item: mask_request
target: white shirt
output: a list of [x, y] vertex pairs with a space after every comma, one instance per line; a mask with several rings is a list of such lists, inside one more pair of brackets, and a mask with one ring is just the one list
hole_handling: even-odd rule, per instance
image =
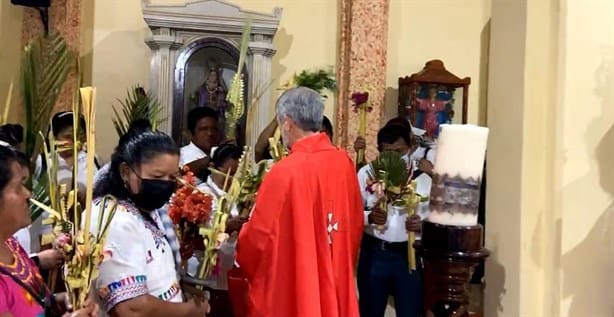
[[[40, 241], [42, 235], [52, 231], [51, 225], [47, 225], [43, 226], [42, 220], [48, 218], [49, 216], [48, 212], [43, 211], [40, 217], [34, 221], [30, 227], [30, 235], [32, 239], [31, 244], [31, 252], [35, 253], [39, 252], [41, 248]], [[72, 189], [73, 179], [72, 181], [73, 171], [72, 166], [68, 165], [64, 159], [58, 155], [57, 162], [57, 180], [58, 184], [66, 184], [68, 190]], [[79, 191], [85, 191], [87, 180], [87, 152], [81, 151], [77, 154], [77, 158], [75, 163], [78, 169], [77, 180]], [[36, 161], [34, 174], [36, 179], [38, 179], [43, 171], [42, 168], [42, 156], [39, 155]], [[47, 164], [47, 171], [53, 162], [49, 161]], [[98, 169], [96, 167], [94, 173], [96, 173]]]
[[[217, 268], [213, 269], [209, 277], [207, 277], [205, 283], [213, 289], [220, 290], [228, 290], [227, 279], [227, 272], [233, 267], [238, 233], [234, 232], [224, 243], [222, 243], [218, 252], [219, 255], [218, 260], [222, 261], [218, 264]], [[205, 193], [211, 194], [213, 198], [212, 203], [212, 216], [217, 207], [217, 203], [218, 199], [227, 194], [214, 183], [211, 177], [208, 177], [207, 182], [197, 187]], [[202, 254], [199, 254], [192, 257], [188, 260], [188, 274], [195, 277], [202, 261]], [[230, 216], [235, 217], [239, 215], [238, 208], [232, 207]]]
[[[120, 203], [110, 224], [105, 245], [103, 249], [104, 259], [100, 265], [100, 273], [94, 284], [96, 296], [103, 309], [108, 312], [119, 303], [139, 296], [148, 294], [163, 300], [171, 302], [182, 302], [183, 300], [174, 258], [173, 252], [165, 236], [162, 222], [157, 211], [149, 213], [156, 225], [147, 220], [132, 205]], [[100, 212], [99, 204], [94, 204], [92, 211], [92, 219], [97, 219]], [[90, 232], [96, 232], [96, 223], [92, 222]]]
[[180, 167], [200, 159], [206, 158], [208, 155], [204, 151], [194, 144], [191, 142], [187, 145], [183, 146], [180, 150]]
[[[187, 145], [183, 146], [180, 150], [180, 168], [195, 161], [208, 157], [208, 155], [201, 149], [192, 142]], [[203, 183], [199, 178], [195, 177], [196, 186]]]
[[27, 254], [31, 254], [31, 244], [30, 229], [31, 228], [27, 227], [19, 230], [13, 235], [14, 237], [19, 243], [26, 252]]
[[[379, 239], [390, 242], [404, 242], [408, 240], [408, 236], [405, 225], [408, 215], [406, 206], [394, 206], [391, 204], [388, 205], [387, 216], [387, 222], [381, 229], [376, 225], [368, 224], [368, 218], [371, 209], [377, 204], [377, 199], [375, 195], [367, 191], [367, 181], [369, 178], [370, 165], [365, 165], [358, 171], [358, 181], [365, 210], [364, 214], [365, 220], [365, 233], [373, 236]], [[416, 178], [417, 185], [416, 192], [422, 196], [430, 196], [431, 177], [424, 173]], [[424, 220], [429, 215], [428, 202], [423, 202], [418, 206], [417, 213]], [[420, 239], [420, 235], [416, 235], [416, 239]]]

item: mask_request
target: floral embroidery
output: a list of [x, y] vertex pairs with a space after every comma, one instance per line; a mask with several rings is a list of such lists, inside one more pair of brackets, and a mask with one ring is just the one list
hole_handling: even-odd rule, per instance
[[[156, 249], [160, 249], [163, 254], [165, 252], [164, 248], [166, 245], [166, 236], [164, 231], [159, 228], [153, 223], [145, 219], [139, 210], [131, 203], [127, 201], [123, 201], [119, 203], [124, 206], [126, 210], [139, 218], [143, 221], [144, 225], [152, 234], [156, 248]], [[152, 220], [157, 221], [158, 217], [156, 213], [153, 213]]]
[[103, 304], [106, 311], [111, 310], [114, 306], [123, 301], [143, 295], [148, 294], [147, 283], [147, 279], [145, 275], [140, 275], [136, 276], [130, 276], [109, 284], [105, 287], [98, 290], [98, 294]]
[[176, 281], [169, 289], [158, 296], [159, 299], [166, 301], [168, 301], [175, 297], [180, 291], [181, 290], [179, 285]]

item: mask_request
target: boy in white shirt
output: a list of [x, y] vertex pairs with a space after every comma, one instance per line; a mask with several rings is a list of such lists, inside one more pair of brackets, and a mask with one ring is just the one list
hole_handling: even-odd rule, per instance
[[[408, 216], [406, 208], [389, 205], [387, 212], [377, 208], [377, 198], [366, 190], [370, 166], [365, 164], [358, 172], [359, 185], [365, 206], [365, 232], [362, 242], [357, 275], [359, 294], [359, 301], [361, 316], [374, 317], [384, 317], [389, 295], [395, 298], [395, 308], [397, 316], [410, 317], [420, 316], [422, 308], [422, 286], [421, 275], [419, 271], [410, 271], [408, 260], [408, 230], [419, 234], [421, 230], [421, 215]], [[410, 154], [415, 147], [410, 129], [407, 125], [397, 124], [388, 124], [380, 130], [377, 137], [379, 151], [394, 151], [402, 154], [407, 163], [411, 165]]]

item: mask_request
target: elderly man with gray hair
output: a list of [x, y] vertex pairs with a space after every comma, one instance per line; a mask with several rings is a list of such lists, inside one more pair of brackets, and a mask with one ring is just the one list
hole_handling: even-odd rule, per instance
[[319, 93], [304, 87], [298, 87], [286, 91], [277, 101], [277, 118], [284, 143], [290, 150], [290, 154], [272, 167], [259, 189], [255, 208], [249, 221], [240, 232], [237, 250], [237, 261], [249, 284], [248, 317], [273, 317], [282, 316], [305, 317], [359, 317], [354, 275], [363, 227], [362, 202], [353, 163], [346, 152], [333, 146], [326, 134], [321, 132], [324, 105]]

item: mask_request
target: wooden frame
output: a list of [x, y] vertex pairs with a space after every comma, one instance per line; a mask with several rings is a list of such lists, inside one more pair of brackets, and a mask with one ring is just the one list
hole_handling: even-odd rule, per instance
[[[436, 88], [436, 100], [444, 103], [446, 107], [437, 112], [438, 116], [437, 125], [452, 121], [452, 117], [455, 115], [454, 106], [454, 93], [457, 88], [462, 88], [462, 104], [461, 108], [462, 124], [467, 123], [468, 93], [468, 88], [471, 82], [471, 78], [467, 77], [462, 79], [448, 71], [441, 60], [432, 60], [427, 62], [421, 71], [408, 77], [403, 77], [399, 78], [398, 114], [402, 117], [407, 117], [414, 126], [420, 128], [425, 128], [418, 122], [421, 115], [419, 108], [419, 96], [425, 93], [425, 89], [429, 90]], [[434, 135], [429, 135], [433, 138], [436, 138], [436, 131]], [[439, 99], [441, 95], [445, 95], [443, 99]]]

